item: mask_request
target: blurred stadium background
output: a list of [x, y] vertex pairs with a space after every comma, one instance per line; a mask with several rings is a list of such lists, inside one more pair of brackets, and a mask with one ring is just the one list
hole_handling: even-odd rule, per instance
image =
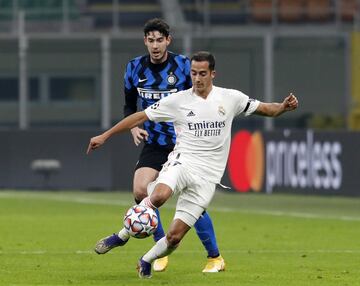
[[[122, 118], [123, 92], [123, 74], [126, 63], [132, 58], [146, 52], [143, 42], [142, 26], [151, 17], [162, 17], [170, 24], [174, 38], [170, 50], [188, 55], [197, 50], [211, 50], [217, 58], [217, 85], [240, 89], [252, 97], [267, 101], [279, 101], [290, 92], [294, 92], [300, 100], [299, 110], [276, 120], [255, 118], [239, 119], [234, 124], [234, 136], [238, 139], [233, 144], [230, 162], [223, 181], [237, 191], [288, 192], [327, 194], [360, 195], [360, 185], [357, 179], [360, 157], [357, 147], [360, 143], [360, 136], [357, 131], [360, 127], [360, 84], [358, 79], [360, 72], [360, 2], [356, 0], [141, 0], [27, 0], [0, 0], [0, 187], [35, 189], [43, 188], [64, 189], [131, 189], [133, 167], [138, 155], [138, 148], [134, 147], [130, 136], [119, 136], [100, 152], [85, 157], [85, 149], [89, 138]], [[236, 153], [237, 146], [244, 150]]]

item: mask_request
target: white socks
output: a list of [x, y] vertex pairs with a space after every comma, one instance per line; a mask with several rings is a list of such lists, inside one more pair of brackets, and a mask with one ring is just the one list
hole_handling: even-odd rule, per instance
[[124, 228], [120, 230], [118, 234], [118, 236], [121, 240], [126, 241], [130, 238], [130, 236], [128, 232], [128, 231]]
[[150, 196], [147, 196], [147, 197], [143, 199], [140, 203], [140, 205], [142, 205], [146, 206], [155, 210], [156, 208], [157, 210], [156, 206], [153, 205], [150, 199]]
[[167, 242], [166, 237], [164, 237], [160, 239], [142, 258], [145, 261], [151, 263], [158, 258], [164, 257], [172, 253], [177, 247], [169, 248]]

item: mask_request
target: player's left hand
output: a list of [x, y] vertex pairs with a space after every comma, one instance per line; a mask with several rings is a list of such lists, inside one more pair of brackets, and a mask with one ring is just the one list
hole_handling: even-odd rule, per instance
[[297, 108], [298, 106], [298, 100], [294, 94], [292, 93], [290, 93], [284, 100], [282, 104], [283, 104], [285, 112], [286, 111], [291, 111]]
[[105, 143], [105, 138], [101, 135], [91, 138], [88, 146], [86, 154], [88, 154], [92, 151], [90, 150], [94, 150], [98, 148]]

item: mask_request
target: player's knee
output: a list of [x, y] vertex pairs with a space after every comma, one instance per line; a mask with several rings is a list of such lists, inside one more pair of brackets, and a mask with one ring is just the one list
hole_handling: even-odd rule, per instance
[[155, 190], [151, 193], [151, 197], [150, 198], [153, 205], [157, 207], [157, 208], [161, 206], [169, 199], [172, 194], [172, 190], [167, 185], [160, 183], [155, 186]]
[[147, 195], [147, 186], [134, 186], [133, 192], [135, 201], [137, 204], [141, 202]]
[[153, 193], [151, 196], [151, 200], [152, 204], [158, 208], [159, 207], [163, 205], [166, 201], [166, 200], [165, 196], [161, 193]]

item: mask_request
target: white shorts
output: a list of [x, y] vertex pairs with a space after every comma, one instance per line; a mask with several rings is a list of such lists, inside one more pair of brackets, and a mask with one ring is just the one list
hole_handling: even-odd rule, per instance
[[209, 182], [198, 176], [189, 172], [181, 163], [173, 160], [170, 160], [165, 163], [156, 180], [148, 185], [148, 194], [150, 195], [154, 190], [156, 185], [160, 183], [166, 184], [168, 186], [172, 189], [173, 194], [179, 195], [177, 202], [174, 219], [180, 219], [189, 226], [192, 227], [209, 205], [215, 193], [216, 184]]

